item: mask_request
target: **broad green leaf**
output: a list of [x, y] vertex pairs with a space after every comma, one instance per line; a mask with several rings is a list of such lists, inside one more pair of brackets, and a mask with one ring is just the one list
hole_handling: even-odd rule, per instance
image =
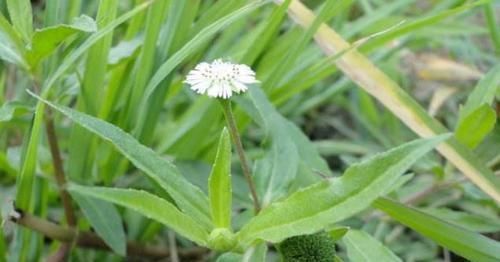
[[232, 198], [231, 175], [231, 145], [229, 133], [226, 128], [224, 128], [221, 135], [214, 164], [213, 164], [211, 173], [209, 177], [209, 186], [208, 190], [212, 220], [215, 227], [220, 228], [231, 228], [231, 208]]
[[71, 119], [78, 124], [105, 140], [110, 142], [138, 168], [145, 172], [148, 176], [156, 182], [170, 194], [180, 209], [193, 217], [201, 223], [206, 229], [211, 228], [212, 224], [210, 218], [208, 198], [200, 189], [189, 182], [182, 176], [174, 165], [149, 148], [141, 144], [130, 135], [119, 128], [111, 124], [99, 119], [74, 110], [67, 107], [57, 105], [38, 97], [42, 101]]
[[32, 20], [33, 18], [31, 5], [31, 1], [27, 0], [7, 0], [7, 5], [12, 24], [16, 30], [21, 35], [25, 42], [28, 42], [31, 36], [33, 29]]
[[349, 232], [344, 236], [343, 241], [347, 248], [347, 252], [349, 261], [356, 262], [385, 261], [383, 262], [398, 261], [403, 261], [393, 253], [393, 252], [367, 233], [362, 231], [354, 230], [349, 230]]
[[73, 23], [69, 25], [63, 24], [58, 25], [36, 30], [32, 37], [31, 48], [27, 54], [31, 66], [36, 67], [42, 59], [53, 53], [61, 43], [78, 33], [83, 32], [89, 33], [97, 31], [97, 26], [93, 19], [85, 15], [79, 17], [74, 19]]
[[484, 104], [477, 108], [461, 120], [456, 129], [455, 134], [456, 138], [462, 143], [466, 145], [471, 149], [475, 148], [478, 144], [482, 142], [486, 135], [489, 134], [494, 127], [496, 122], [496, 114], [489, 104]]
[[[337, 60], [336, 65], [352, 80], [375, 98], [418, 135], [422, 137], [430, 137], [449, 132], [442, 124], [428, 114], [424, 108], [393, 80], [377, 67], [365, 56], [353, 48]], [[500, 179], [466, 147], [454, 139], [450, 139], [437, 150], [459, 169], [476, 185], [498, 202], [500, 202]], [[353, 47], [328, 25], [321, 26], [315, 35], [316, 42], [328, 56], [336, 56], [342, 50], [346, 50]], [[311, 10], [298, 1], [294, 1], [289, 8], [289, 13], [294, 20], [304, 27], [308, 27], [315, 16]], [[470, 5], [461, 6], [449, 12], [454, 13], [472, 8], [488, 1], [478, 1]], [[445, 18], [449, 13], [443, 14]], [[441, 16], [433, 19], [441, 19]]]
[[479, 82], [469, 96], [464, 106], [461, 108], [459, 116], [459, 125], [467, 117], [479, 108], [483, 106], [484, 104], [491, 105], [495, 97], [497, 90], [500, 90], [500, 64], [498, 64], [490, 70]]
[[71, 193], [72, 198], [77, 202], [86, 217], [96, 232], [113, 251], [122, 256], [126, 256], [126, 238], [121, 218], [115, 206], [109, 203], [96, 198], [91, 197], [87, 194], [80, 194], [77, 189]]
[[27, 114], [28, 113], [33, 111], [33, 108], [32, 108], [25, 103], [18, 101], [9, 101], [1, 106], [0, 109], [0, 122], [4, 122], [9, 121], [16, 117]]
[[332, 224], [347, 218], [368, 207], [372, 201], [382, 195], [397, 181], [399, 176], [409, 168], [420, 158], [450, 136], [444, 135], [433, 138], [416, 140], [398, 147], [387, 152], [376, 155], [358, 164], [351, 166], [342, 177], [325, 180], [295, 193], [283, 201], [277, 202], [264, 209], [239, 231], [239, 239], [243, 245], [248, 245], [256, 240], [260, 239], [275, 243], [292, 236], [314, 233]]
[[167, 226], [181, 235], [200, 245], [206, 245], [208, 237], [208, 232], [200, 225], [190, 217], [180, 211], [171, 203], [157, 196], [141, 190], [98, 187], [88, 187], [76, 185], [71, 185], [68, 190], [73, 193], [76, 192], [85, 196], [93, 197], [132, 209], [149, 218], [159, 222]]
[[500, 218], [496, 217], [485, 216], [477, 214], [471, 214], [461, 211], [457, 211], [445, 208], [426, 208], [421, 210], [428, 214], [439, 218], [448, 222], [449, 223], [454, 224], [470, 231], [482, 233], [492, 233], [500, 231]]
[[481, 235], [451, 224], [438, 218], [414, 208], [408, 207], [402, 204], [386, 198], [379, 198], [373, 204], [374, 207], [381, 210], [394, 219], [436, 242], [440, 245], [454, 252], [459, 255], [472, 261], [480, 261], [489, 262], [500, 261], [500, 243]]

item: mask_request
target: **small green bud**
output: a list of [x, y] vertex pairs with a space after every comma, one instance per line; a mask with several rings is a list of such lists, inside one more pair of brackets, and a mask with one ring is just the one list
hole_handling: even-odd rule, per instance
[[308, 262], [312, 261], [317, 262], [330, 262], [334, 261], [335, 251], [335, 244], [334, 240], [330, 238], [328, 234], [324, 232], [314, 234], [297, 236], [286, 239], [278, 245], [278, 249], [281, 255], [283, 262]]
[[208, 244], [211, 249], [219, 251], [229, 251], [233, 249], [236, 245], [237, 243], [236, 238], [233, 232], [232, 232], [227, 228], [216, 228], [209, 234]]

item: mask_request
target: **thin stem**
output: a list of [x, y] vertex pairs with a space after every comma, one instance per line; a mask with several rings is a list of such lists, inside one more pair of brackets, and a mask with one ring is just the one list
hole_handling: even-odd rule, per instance
[[[53, 119], [52, 114], [50, 109], [46, 109], [47, 114], [44, 120], [45, 122], [45, 127], [51, 155], [53, 162], [55, 177], [58, 188], [59, 189], [66, 220], [70, 227], [75, 227], [77, 221], [71, 202], [71, 198], [69, 194], [65, 189], [66, 181], [62, 159], [55, 130], [55, 125]], [[56, 253], [48, 259], [51, 261], [64, 261], [71, 250], [71, 243], [64, 243]], [[35, 80], [33, 85], [35, 93], [40, 93], [40, 89], [37, 81]]]
[[45, 123], [46, 131], [50, 149], [51, 155], [53, 160], [55, 177], [60, 192], [65, 214], [66, 220], [69, 226], [74, 227], [76, 224], [76, 218], [72, 208], [71, 199], [69, 193], [65, 189], [66, 181], [63, 166], [63, 164], [55, 131], [54, 122], [50, 112], [49, 111]]
[[256, 190], [256, 188], [252, 178], [250, 169], [243, 148], [238, 130], [236, 125], [235, 118], [232, 112], [231, 105], [231, 101], [226, 99], [220, 99], [223, 109], [227, 124], [229, 128], [229, 131], [237, 152], [242, 167], [243, 173], [249, 187], [252, 196], [255, 212], [257, 214], [260, 210], [260, 205]]
[[[17, 210], [19, 217], [10, 216], [10, 220], [17, 224], [42, 234], [48, 238], [59, 241], [65, 244], [75, 243], [76, 247], [105, 250], [111, 250], [103, 240], [97, 235], [91, 232], [86, 232], [78, 231], [73, 228], [67, 228], [27, 213]], [[131, 241], [127, 241], [127, 256], [155, 258], [157, 259], [169, 257], [170, 253], [167, 247], [153, 246], [147, 246]], [[178, 250], [179, 256], [188, 261], [196, 261], [206, 254], [208, 250], [204, 248], [196, 247], [189, 249], [182, 249]]]

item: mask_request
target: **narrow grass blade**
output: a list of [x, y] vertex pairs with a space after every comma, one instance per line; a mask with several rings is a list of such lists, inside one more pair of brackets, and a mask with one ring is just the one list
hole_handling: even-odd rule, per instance
[[[449, 132], [444, 126], [432, 117], [408, 94], [395, 82], [374, 65], [364, 56], [355, 49], [341, 56], [336, 62], [337, 66], [350, 78], [366, 91], [377, 99], [411, 129], [421, 137], [430, 137]], [[476, 185], [498, 202], [500, 202], [500, 179], [473, 155], [469, 149], [454, 139], [450, 139], [448, 142], [438, 147], [438, 151], [467, 176]], [[331, 28], [323, 24], [315, 35], [315, 39], [318, 44], [327, 55], [334, 55], [338, 52], [351, 46]], [[289, 11], [294, 20], [304, 27], [309, 26], [315, 18], [314, 14], [302, 4], [295, 0], [290, 6]]]
[[373, 204], [374, 207], [383, 211], [394, 219], [418, 232], [423, 235], [435, 241], [440, 245], [472, 261], [482, 261], [489, 262], [500, 261], [500, 243], [473, 232], [469, 231], [457, 226], [448, 223], [436, 217], [430, 215], [418, 210], [386, 198], [379, 198]]
[[[44, 117], [45, 104], [38, 102], [36, 108], [33, 123], [30, 132], [27, 148], [24, 157], [19, 178], [17, 181], [17, 186], [16, 203], [18, 207], [24, 210], [28, 209], [30, 205], [32, 188], [37, 158], [37, 153], [43, 119]], [[66, 57], [58, 68], [45, 83], [42, 96], [46, 97], [55, 83], [64, 72], [74, 65], [77, 59], [83, 54], [96, 42], [122, 23], [139, 13], [151, 3], [147, 2], [126, 13], [112, 23], [88, 38], [83, 44], [73, 51]]]

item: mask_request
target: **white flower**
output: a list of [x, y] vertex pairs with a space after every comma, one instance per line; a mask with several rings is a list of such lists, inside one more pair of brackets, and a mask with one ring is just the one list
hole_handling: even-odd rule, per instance
[[251, 84], [260, 82], [255, 77], [255, 73], [249, 66], [242, 64], [235, 64], [217, 59], [211, 63], [203, 62], [199, 64], [192, 70], [188, 74], [184, 82], [190, 85], [192, 90], [200, 94], [206, 94], [211, 97], [218, 97], [226, 99], [231, 97], [234, 92], [238, 94], [247, 90], [247, 84]]

